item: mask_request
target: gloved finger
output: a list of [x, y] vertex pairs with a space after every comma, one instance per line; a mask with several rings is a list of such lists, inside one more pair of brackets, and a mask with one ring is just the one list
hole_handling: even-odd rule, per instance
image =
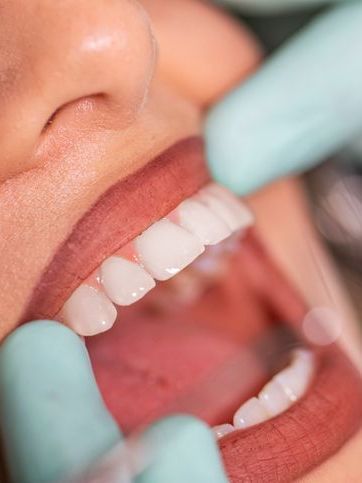
[[287, 174], [299, 172], [319, 162], [362, 131], [362, 57], [359, 52], [362, 42], [362, 2], [358, 1], [334, 8], [327, 13], [318, 17], [299, 34], [267, 61], [255, 75], [229, 95], [209, 112], [205, 128], [207, 154], [211, 170], [217, 180], [240, 194], [245, 194], [274, 179]]
[[77, 335], [63, 325], [50, 321], [38, 321], [24, 325], [11, 334], [0, 347], [0, 424], [2, 440], [7, 466], [11, 481], [19, 483], [34, 483], [58, 481], [70, 473], [82, 470], [111, 448], [121, 437], [117, 425], [105, 407], [97, 387], [84, 343]]
[[228, 481], [224, 472], [214, 436], [209, 428], [202, 422], [191, 416], [173, 416], [162, 420], [150, 427], [141, 437], [141, 442], [146, 450], [154, 448], [151, 465], [135, 479], [136, 483], [183, 483], [187, 482], [208, 483], [224, 483]]
[[[92, 481], [93, 467], [97, 477], [107, 474], [107, 481], [126, 481], [129, 462], [116, 457], [111, 459], [112, 468], [99, 468], [98, 460], [103, 464], [104, 459], [121, 438], [116, 424], [104, 406], [96, 385], [86, 349], [79, 337], [63, 325], [50, 321], [37, 321], [22, 326], [6, 339], [0, 348], [0, 423], [3, 445], [11, 480], [21, 483], [65, 481], [82, 472], [87, 476], [86, 480], [76, 477], [74, 481]], [[196, 481], [200, 483], [223, 483], [227, 481], [218, 452], [214, 436], [206, 425], [191, 416], [173, 416], [160, 421], [149, 427], [138, 439], [139, 456], [147, 456], [138, 464], [142, 471], [136, 479], [137, 483]], [[131, 463], [134, 464], [137, 455], [133, 455]]]
[[63, 483], [97, 483], [101, 482], [114, 483], [183, 483], [187, 482], [208, 483], [226, 483], [227, 479], [222, 465], [215, 438], [210, 429], [202, 421], [190, 416], [179, 415], [167, 417], [153, 424], [141, 434], [133, 435], [117, 446], [94, 466], [75, 478]]
[[252, 13], [268, 14], [271, 13], [278, 13], [320, 6], [335, 3], [346, 3], [352, 0], [217, 0], [217, 3], [221, 5], [229, 5], [235, 7], [243, 12]]

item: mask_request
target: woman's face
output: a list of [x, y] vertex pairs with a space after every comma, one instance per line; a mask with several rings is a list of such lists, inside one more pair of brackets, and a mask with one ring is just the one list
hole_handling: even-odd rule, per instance
[[[1, 152], [0, 179], [0, 257], [1, 269], [0, 338], [4, 337], [20, 323], [35, 317], [55, 317], [74, 290], [108, 257], [203, 186], [208, 179], [202, 157], [200, 136], [203, 110], [254, 69], [260, 60], [260, 49], [247, 30], [205, 4], [189, 0], [145, 0], [139, 3], [127, 0], [67, 0], [58, 5], [40, 0], [15, 0], [2, 6], [0, 37]], [[353, 318], [329, 262], [314, 233], [299, 184], [292, 180], [278, 183], [251, 197], [249, 201], [254, 209], [258, 234], [276, 262], [285, 272], [309, 307], [330, 306], [331, 297], [346, 321], [344, 343], [352, 353]], [[289, 468], [283, 455], [276, 451], [269, 457], [277, 482], [286, 475], [297, 477], [313, 469], [310, 481], [343, 481], [347, 466], [351, 472], [349, 480], [358, 477], [356, 449], [361, 436], [356, 435], [358, 415], [352, 403], [340, 421], [339, 435], [326, 432], [325, 441], [306, 432], [301, 422], [297, 429], [306, 438], [298, 450], [286, 441], [275, 444], [282, 454], [288, 449]], [[267, 471], [260, 455], [266, 455], [261, 443], [248, 457], [251, 463], [241, 468], [230, 449], [235, 437], [230, 435], [219, 441], [230, 477], [236, 482], [239, 475], [252, 477]], [[268, 422], [239, 434], [236, 445], [241, 455], [252, 439], [267, 441], [268, 435], [287, 427], [289, 410], [280, 417], [280, 429]], [[324, 374], [318, 384], [333, 385], [333, 377], [341, 377], [350, 382], [345, 390], [356, 400], [356, 376], [344, 361], [341, 366]], [[318, 399], [312, 387], [305, 399], [311, 413], [301, 413], [305, 419], [316, 418], [317, 404], [307, 402], [307, 398]], [[334, 398], [327, 413], [332, 417], [341, 401]], [[297, 465], [293, 464], [294, 451], [304, 452]], [[333, 421], [321, 421], [319, 430], [332, 425]], [[281, 227], [276, 220], [289, 220]]]

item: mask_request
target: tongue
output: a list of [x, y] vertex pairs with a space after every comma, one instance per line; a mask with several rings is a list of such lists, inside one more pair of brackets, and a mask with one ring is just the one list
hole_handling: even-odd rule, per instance
[[230, 412], [241, 399], [250, 396], [250, 392], [261, 383], [262, 371], [259, 362], [251, 351], [214, 329], [208, 330], [188, 321], [183, 323], [153, 319], [145, 320], [141, 318], [129, 316], [126, 320], [120, 320], [116, 327], [109, 332], [88, 342], [90, 352], [97, 380], [106, 403], [122, 429], [126, 433], [169, 413], [182, 412], [190, 413], [202, 418], [210, 424], [216, 424], [228, 416]]

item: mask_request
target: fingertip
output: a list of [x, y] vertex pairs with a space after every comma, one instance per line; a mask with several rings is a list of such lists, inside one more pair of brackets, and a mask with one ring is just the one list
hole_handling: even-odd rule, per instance
[[240, 97], [240, 92], [237, 90], [228, 96], [217, 105], [210, 110], [205, 121], [205, 129], [206, 155], [210, 171], [214, 179], [237, 194], [244, 195], [248, 193], [259, 186], [265, 173], [261, 173], [258, 167], [257, 159], [252, 159], [252, 153], [248, 152], [248, 148], [253, 150], [251, 135], [243, 128], [243, 102]]
[[223, 467], [215, 438], [209, 427], [203, 422], [192, 416], [186, 415], [175, 415], [161, 420], [150, 426], [142, 436], [142, 441], [146, 448], [149, 447], [153, 451], [154, 459], [150, 466], [136, 479], [136, 483], [149, 483], [157, 481], [171, 481], [175, 483], [183, 483], [187, 481], [196, 481], [200, 483], [226, 483], [227, 479]]
[[53, 481], [66, 477], [70, 473], [82, 470], [105, 452], [119, 440], [120, 434], [117, 425], [105, 407], [95, 381], [85, 344], [76, 334], [62, 324], [52, 321], [34, 321], [19, 328], [10, 335], [0, 347], [0, 424], [7, 465], [12, 479], [20, 483], [25, 482]]
[[361, 33], [362, 5], [358, 2], [349, 2], [321, 14], [270, 57], [254, 75], [228, 95], [208, 113], [205, 126], [206, 150], [211, 172], [217, 181], [227, 186], [239, 194], [247, 194], [279, 177], [299, 173], [314, 166], [342, 147], [362, 130], [362, 99], [359, 79], [362, 74], [362, 64], [358, 49]]

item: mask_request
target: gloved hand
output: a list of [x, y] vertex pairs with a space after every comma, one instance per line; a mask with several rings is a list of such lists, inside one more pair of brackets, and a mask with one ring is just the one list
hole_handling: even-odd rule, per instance
[[[301, 172], [322, 160], [362, 132], [362, 1], [341, 1], [337, 4], [318, 16], [267, 60], [253, 76], [210, 110], [206, 122], [205, 130], [207, 154], [211, 170], [217, 180], [240, 194], [245, 194], [283, 175]], [[278, 8], [327, 3], [319, 0], [224, 0], [220, 2], [268, 11]]]
[[244, 12], [261, 13], [261, 14], [270, 13], [276, 13], [295, 10], [298, 10], [309, 7], [315, 7], [325, 5], [331, 3], [341, 3], [351, 1], [349, 0], [216, 0], [216, 3], [223, 5], [230, 5], [234, 7], [239, 8]]
[[[94, 464], [103, 455], [121, 440], [122, 436], [114, 420], [105, 407], [97, 387], [85, 346], [81, 339], [67, 327], [52, 321], [38, 321], [24, 325], [11, 334], [0, 347], [0, 424], [3, 447], [11, 481], [18, 483], [40, 483], [66, 481]], [[134, 481], [140, 483], [183, 483], [187, 481], [201, 483], [225, 483], [227, 480], [222, 467], [213, 435], [204, 423], [190, 416], [174, 416], [163, 420], [151, 426], [140, 438], [141, 445], [152, 450], [152, 462]], [[109, 479], [99, 479], [106, 482], [111, 483]], [[116, 478], [117, 483], [126, 481]]]

